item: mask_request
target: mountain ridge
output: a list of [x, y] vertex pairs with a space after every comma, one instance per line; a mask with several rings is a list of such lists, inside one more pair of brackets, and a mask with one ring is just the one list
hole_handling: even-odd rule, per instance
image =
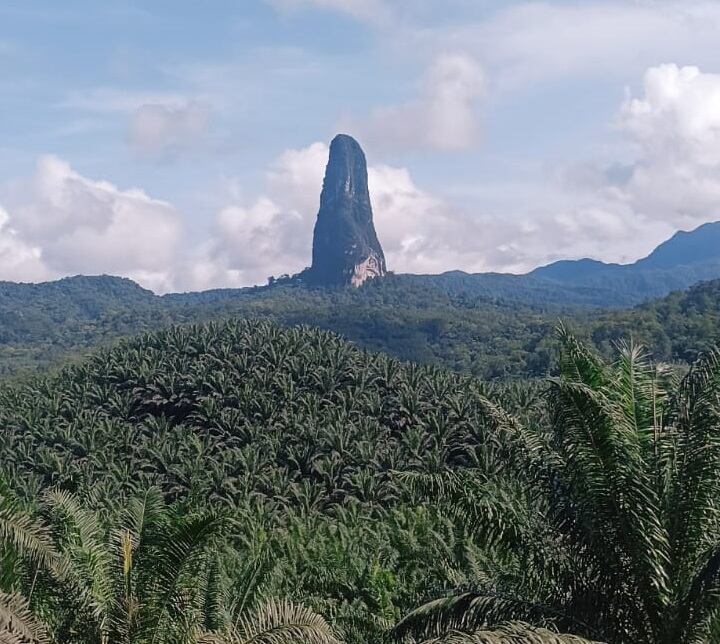
[[[519, 287], [509, 284], [501, 297], [490, 297], [470, 278], [467, 285], [457, 274], [428, 281], [423, 276], [393, 275], [372, 280], [359, 288], [312, 288], [299, 284], [163, 297], [154, 295], [135, 304], [107, 301], [96, 307], [79, 307], [65, 301], [43, 299], [43, 289], [34, 289], [32, 301], [0, 300], [0, 377], [28, 374], [59, 367], [124, 338], [177, 325], [232, 318], [273, 320], [287, 326], [306, 325], [336, 332], [364, 348], [418, 363], [433, 363], [488, 379], [544, 376], [552, 367], [554, 329], [560, 319], [609, 356], [618, 340], [629, 337], [645, 345], [658, 360], [687, 362], [692, 352], [720, 338], [720, 280], [705, 282], [635, 307], [611, 310], [594, 308], [547, 306], [538, 301], [529, 306], [517, 300]], [[592, 297], [598, 289], [589, 288], [584, 290]]]
[[[679, 231], [662, 243], [647, 256], [629, 264], [606, 263], [596, 259], [560, 260], [523, 274], [493, 272], [471, 273], [456, 269], [437, 274], [397, 274], [404, 279], [431, 285], [452, 294], [467, 292], [473, 296], [547, 307], [586, 307], [619, 308], [632, 306], [677, 290], [684, 290], [699, 282], [720, 278], [720, 222], [708, 222], [691, 231]], [[62, 299], [106, 294], [114, 304], [147, 304], [157, 299], [175, 303], [224, 300], [259, 292], [286, 284], [288, 280], [278, 280], [268, 285], [169, 293], [158, 295], [127, 278], [108, 275], [89, 276], [79, 275], [48, 282], [32, 283], [0, 281], [0, 305], [9, 298], [58, 297]], [[350, 283], [337, 280], [329, 284], [306, 279], [307, 270], [290, 282], [308, 288], [341, 287]]]
[[628, 274], [634, 271], [666, 270], [705, 264], [710, 267], [708, 273], [712, 277], [720, 277], [715, 271], [720, 271], [720, 221], [705, 223], [691, 230], [679, 230], [666, 240], [662, 242], [646, 256], [628, 264], [609, 263], [589, 258], [573, 260], [563, 259], [534, 269], [525, 275], [566, 282], [577, 283], [593, 279], [604, 274]]

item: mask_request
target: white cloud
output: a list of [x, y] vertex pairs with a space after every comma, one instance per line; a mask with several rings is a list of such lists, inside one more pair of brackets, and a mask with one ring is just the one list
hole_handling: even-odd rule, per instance
[[720, 4], [714, 0], [589, 0], [566, 2], [550, 0], [535, 0], [490, 3], [467, 0], [364, 0], [265, 0], [280, 10], [323, 9], [340, 12], [377, 26], [384, 46], [399, 56], [428, 57], [447, 50], [464, 51], [476, 57], [492, 74], [497, 85], [522, 89], [527, 83], [570, 75], [586, 76], [598, 73], [615, 77], [637, 73], [660, 60], [677, 59], [707, 63], [716, 60], [716, 45], [720, 27]]
[[0, 280], [25, 281], [41, 281], [52, 277], [40, 259], [40, 249], [26, 244], [9, 225], [9, 216], [5, 210], [0, 207]]
[[[35, 174], [20, 190], [14, 204], [7, 208], [7, 225], [26, 257], [29, 252], [38, 262], [24, 265], [30, 279], [37, 279], [37, 275], [97, 274], [104, 273], [124, 275], [138, 280], [148, 287], [161, 291], [170, 288], [173, 267], [181, 234], [181, 225], [176, 211], [167, 203], [150, 198], [141, 189], [121, 190], [109, 182], [91, 180], [74, 171], [67, 162], [53, 156], [44, 156], [38, 162]], [[6, 261], [0, 261], [0, 275], [19, 270]]]
[[[390, 269], [399, 272], [433, 272], [446, 269], [448, 241], [457, 229], [458, 217], [447, 204], [417, 187], [407, 169], [381, 165], [369, 167], [369, 186], [376, 228], [385, 252]], [[457, 248], [460, 244], [451, 244]]]
[[291, 149], [283, 152], [266, 173], [264, 193], [249, 202], [242, 200], [239, 195], [217, 215], [211, 239], [195, 252], [190, 273], [183, 276], [189, 288], [207, 288], [211, 286], [241, 286], [264, 283], [269, 276], [298, 272], [310, 263], [313, 227], [318, 208], [321, 185], [328, 154], [328, 146], [319, 142], [298, 150]]
[[627, 202], [637, 212], [679, 227], [695, 226], [705, 221], [720, 218], [720, 74], [703, 73], [696, 67], [679, 67], [673, 63], [650, 68], [644, 76], [643, 97], [637, 98], [629, 97], [623, 106], [619, 119], [620, 129], [637, 147], [637, 160], [629, 170], [629, 179], [616, 188], [618, 198]]
[[713, 164], [717, 162], [717, 151], [720, 147], [720, 74], [703, 73], [695, 66], [679, 67], [674, 64], [664, 64], [648, 69], [645, 74], [643, 86], [644, 96], [640, 98], [629, 97], [623, 106], [621, 114], [623, 128], [648, 151], [654, 154], [669, 154], [675, 157], [691, 157], [704, 164]]
[[446, 54], [436, 56], [428, 70], [423, 84], [422, 95], [419, 99], [400, 105], [376, 108], [367, 119], [356, 122], [351, 121], [347, 129], [360, 132], [363, 140], [367, 140], [377, 148], [407, 148], [428, 147], [441, 150], [457, 150], [469, 147], [476, 141], [478, 133], [478, 115], [479, 103], [485, 92], [485, 74], [475, 58], [463, 53]]
[[303, 149], [291, 149], [284, 151], [272, 165], [267, 173], [268, 190], [275, 200], [285, 208], [293, 208], [305, 213], [312, 212], [316, 213], [319, 207], [319, 197], [329, 152], [328, 146], [320, 142], [316, 142]]
[[220, 285], [250, 285], [265, 282], [268, 276], [297, 272], [307, 264], [311, 239], [312, 221], [306, 214], [293, 209], [285, 210], [267, 196], [261, 196], [248, 206], [233, 205], [222, 209], [217, 217], [214, 241], [210, 247], [210, 257], [200, 262], [201, 266], [217, 266], [209, 273]]
[[[473, 205], [460, 206], [417, 185], [407, 168], [374, 163], [369, 166], [369, 185], [378, 233], [391, 269], [400, 272], [438, 272], [449, 270], [522, 272], [556, 259], [589, 256], [611, 261], [632, 261], [679, 228], [689, 228], [720, 216], [720, 75], [670, 64], [648, 68], [639, 95], [629, 95], [618, 111], [617, 130], [632, 149], [633, 159], [603, 167], [593, 161], [567, 174], [566, 181], [521, 191], [541, 197], [530, 201], [520, 197], [492, 207], [479, 184]], [[235, 193], [218, 211], [209, 235], [190, 246], [181, 246], [182, 220], [172, 205], [152, 198], [139, 190], [122, 190], [109, 182], [87, 179], [57, 157], [43, 157], [22, 192], [23, 198], [11, 200], [0, 213], [0, 278], [37, 280], [66, 274], [107, 272], [129, 276], [156, 290], [195, 289], [263, 283], [269, 275], [297, 272], [310, 263], [312, 233], [328, 151], [327, 144], [317, 142], [301, 149], [286, 150], [267, 169], [262, 187], [253, 194]]]
[[102, 87], [70, 94], [59, 106], [72, 110], [92, 113], [107, 118], [126, 118], [127, 142], [133, 151], [138, 155], [161, 160], [166, 160], [196, 147], [203, 141], [208, 132], [211, 112], [210, 101], [205, 97], [190, 98], [179, 93], [138, 91]]
[[498, 70], [497, 84], [521, 87], [528, 82], [567, 75], [609, 74], [615, 76], [655, 62], [659, 56], [676, 55], [695, 55], [698, 47], [716, 40], [720, 21], [720, 7], [715, 3], [666, 0], [661, 1], [610, 0], [578, 3], [527, 2], [514, 5], [485, 21], [464, 25], [438, 36], [465, 43], [485, 61]]
[[130, 117], [128, 140], [134, 151], [140, 155], [158, 158], [166, 158], [176, 155], [197, 145], [207, 134], [209, 119], [209, 108], [195, 100], [177, 106], [162, 104], [143, 104]]
[[587, 202], [556, 209], [550, 206], [533, 210], [526, 204], [515, 211], [496, 212], [459, 205], [433, 195], [415, 185], [406, 169], [376, 166], [369, 169], [370, 187], [378, 233], [385, 250], [390, 268], [398, 272], [435, 273], [457, 269], [473, 272], [491, 271], [521, 273], [540, 265], [563, 258], [599, 256], [608, 261], [628, 261], [638, 256], [638, 243], [647, 244], [640, 251], [649, 250], [672, 233], [670, 226], [648, 231], [648, 222], [631, 211], [626, 205], [605, 199], [602, 195], [591, 195]]

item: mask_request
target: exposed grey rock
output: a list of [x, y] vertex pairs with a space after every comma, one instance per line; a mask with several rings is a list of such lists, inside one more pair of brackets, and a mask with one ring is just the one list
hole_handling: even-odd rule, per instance
[[348, 135], [340, 134], [332, 140], [320, 201], [320, 207], [314, 230], [312, 254], [312, 265], [303, 276], [308, 282], [324, 285], [349, 285], [358, 286], [368, 279], [381, 276], [386, 273], [385, 257], [374, 227], [372, 209], [369, 194], [367, 168], [365, 156], [358, 142]]

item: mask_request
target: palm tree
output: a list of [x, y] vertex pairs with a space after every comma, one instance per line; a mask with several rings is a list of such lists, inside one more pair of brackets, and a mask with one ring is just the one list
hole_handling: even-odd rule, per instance
[[[720, 351], [711, 352], [694, 365], [681, 382], [648, 361], [640, 349], [623, 345], [615, 362], [609, 366], [561, 328], [560, 376], [552, 380], [547, 395], [550, 423], [520, 424], [486, 399], [482, 404], [488, 418], [511, 446], [514, 457], [500, 478], [451, 474], [414, 481], [448, 504], [480, 538], [495, 569], [477, 588], [429, 602], [405, 617], [396, 627], [395, 634], [410, 641], [449, 642], [563, 642], [556, 630], [614, 644], [690, 644], [719, 641], [720, 627]], [[518, 621], [549, 629], [528, 636], [529, 627]], [[525, 639], [512, 639], [507, 630], [522, 632]]]
[[263, 603], [258, 600], [264, 567], [263, 560], [251, 565], [239, 579], [233, 579], [230, 574], [239, 570], [238, 555], [229, 545], [230, 534], [237, 525], [228, 515], [211, 511], [196, 513], [167, 506], [159, 490], [152, 489], [133, 499], [113, 518], [85, 507], [70, 493], [56, 491], [47, 494], [47, 503], [55, 520], [56, 536], [69, 561], [70, 588], [76, 593], [76, 601], [65, 606], [65, 620], [57, 635], [59, 640], [97, 644], [194, 644], [198, 642], [226, 642], [230, 644], [336, 644], [331, 629], [322, 617], [305, 608], [282, 601], [267, 600]]
[[[49, 529], [27, 509], [4, 481], [0, 478], [0, 642], [5, 643], [21, 642], [42, 644], [49, 641], [48, 628], [31, 608], [31, 601], [40, 573], [50, 574], [56, 581], [62, 579], [66, 573], [63, 558], [53, 544]], [[38, 604], [36, 595], [34, 604]]]

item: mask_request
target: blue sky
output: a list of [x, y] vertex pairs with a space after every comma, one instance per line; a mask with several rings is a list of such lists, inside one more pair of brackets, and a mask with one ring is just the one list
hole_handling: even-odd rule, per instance
[[437, 0], [163, 0], [123, 2], [5, 0], [0, 11], [0, 279], [37, 281], [78, 273], [126, 274], [158, 292], [263, 283], [268, 275], [297, 271], [309, 262], [312, 229], [329, 139], [340, 130], [355, 135], [367, 152], [377, 228], [392, 270], [414, 272], [451, 270], [520, 272], [562, 257], [590, 256], [611, 261], [633, 261], [674, 231], [719, 218], [720, 182], [720, 3], [690, 0], [557, 1]]

